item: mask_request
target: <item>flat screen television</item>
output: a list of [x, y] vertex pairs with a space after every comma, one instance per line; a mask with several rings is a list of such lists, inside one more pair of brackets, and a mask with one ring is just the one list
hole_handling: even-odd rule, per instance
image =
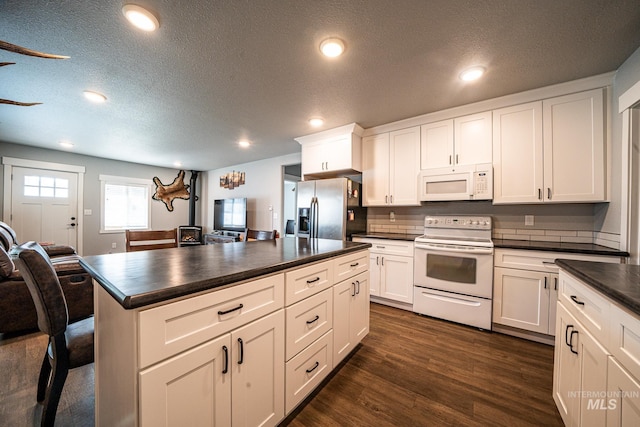
[[247, 228], [247, 198], [228, 198], [214, 200], [214, 230], [218, 230], [242, 232]]

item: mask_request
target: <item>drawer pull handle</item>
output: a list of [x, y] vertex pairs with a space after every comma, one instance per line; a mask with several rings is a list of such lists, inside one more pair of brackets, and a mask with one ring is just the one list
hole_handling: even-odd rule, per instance
[[239, 356], [238, 365], [240, 365], [243, 363], [244, 355], [243, 342], [241, 338], [238, 338], [239, 348]]
[[311, 320], [306, 321], [306, 324], [309, 325], [313, 324], [314, 323], [319, 320], [319, 315], [317, 315]]
[[359, 264], [359, 262], [357, 262], [353, 264], [350, 264], [350, 267], [353, 268], [358, 266]]
[[310, 373], [312, 372], [319, 367], [319, 363], [317, 360], [312, 368], [306, 370], [306, 373]]
[[586, 304], [583, 302], [579, 301], [575, 295], [571, 295], [570, 297], [573, 302], [579, 305], [585, 306], [584, 305]]
[[227, 310], [222, 311], [218, 311], [218, 315], [223, 315], [228, 314], [235, 311], [239, 310], [243, 308], [243, 304], [239, 304], [237, 307]]
[[228, 359], [229, 353], [228, 355], [228, 350], [227, 346], [223, 346], [222, 348], [224, 353], [224, 368], [222, 371], [223, 375], [224, 374], [228, 373]]
[[306, 281], [307, 284], [310, 284], [320, 281], [320, 277], [316, 277], [315, 279], [309, 280]]
[[542, 263], [543, 265], [554, 266], [556, 265], [556, 263], [551, 261], [542, 261]]

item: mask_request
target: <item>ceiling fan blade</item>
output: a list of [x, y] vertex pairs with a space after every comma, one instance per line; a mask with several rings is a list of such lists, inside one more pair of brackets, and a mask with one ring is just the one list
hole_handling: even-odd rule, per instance
[[68, 56], [57, 55], [40, 52], [26, 48], [3, 41], [0, 40], [0, 49], [24, 55], [50, 59], [67, 59], [70, 57]]
[[39, 102], [31, 103], [27, 103], [15, 101], [8, 100], [4, 99], [0, 99], [0, 104], [4, 104], [20, 106], [31, 106], [38, 105], [43, 104]]

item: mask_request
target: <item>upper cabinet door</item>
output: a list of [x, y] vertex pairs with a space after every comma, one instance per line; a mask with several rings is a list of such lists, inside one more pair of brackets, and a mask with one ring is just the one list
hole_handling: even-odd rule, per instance
[[496, 110], [493, 113], [493, 136], [494, 204], [511, 203], [542, 203], [543, 173], [543, 145], [542, 102], [539, 101]]
[[575, 202], [602, 201], [606, 200], [605, 187], [605, 150], [603, 88], [589, 91], [543, 100], [545, 181], [544, 200], [550, 202]]
[[492, 162], [492, 111], [462, 117], [454, 119], [454, 157], [453, 161], [455, 165], [471, 165]]
[[389, 184], [390, 197], [388, 202], [392, 205], [414, 205], [419, 206], [420, 202], [418, 198], [418, 178], [420, 159], [420, 126], [411, 128], [390, 132], [389, 137], [389, 155], [390, 161]]
[[384, 206], [388, 204], [389, 200], [389, 133], [384, 133], [363, 138], [363, 172], [362, 176], [363, 182], [362, 189], [364, 206]]
[[454, 137], [454, 121], [451, 119], [438, 122], [431, 123], [421, 126], [421, 136], [420, 149], [421, 153], [420, 160], [420, 169], [428, 169], [449, 167], [453, 165]]

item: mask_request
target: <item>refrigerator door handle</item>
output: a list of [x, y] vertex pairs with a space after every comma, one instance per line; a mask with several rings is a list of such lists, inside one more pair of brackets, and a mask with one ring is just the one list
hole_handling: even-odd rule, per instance
[[313, 218], [314, 223], [314, 227], [313, 238], [318, 238], [319, 234], [319, 223], [318, 206], [319, 206], [317, 197], [314, 197], [313, 201], [314, 219]]

